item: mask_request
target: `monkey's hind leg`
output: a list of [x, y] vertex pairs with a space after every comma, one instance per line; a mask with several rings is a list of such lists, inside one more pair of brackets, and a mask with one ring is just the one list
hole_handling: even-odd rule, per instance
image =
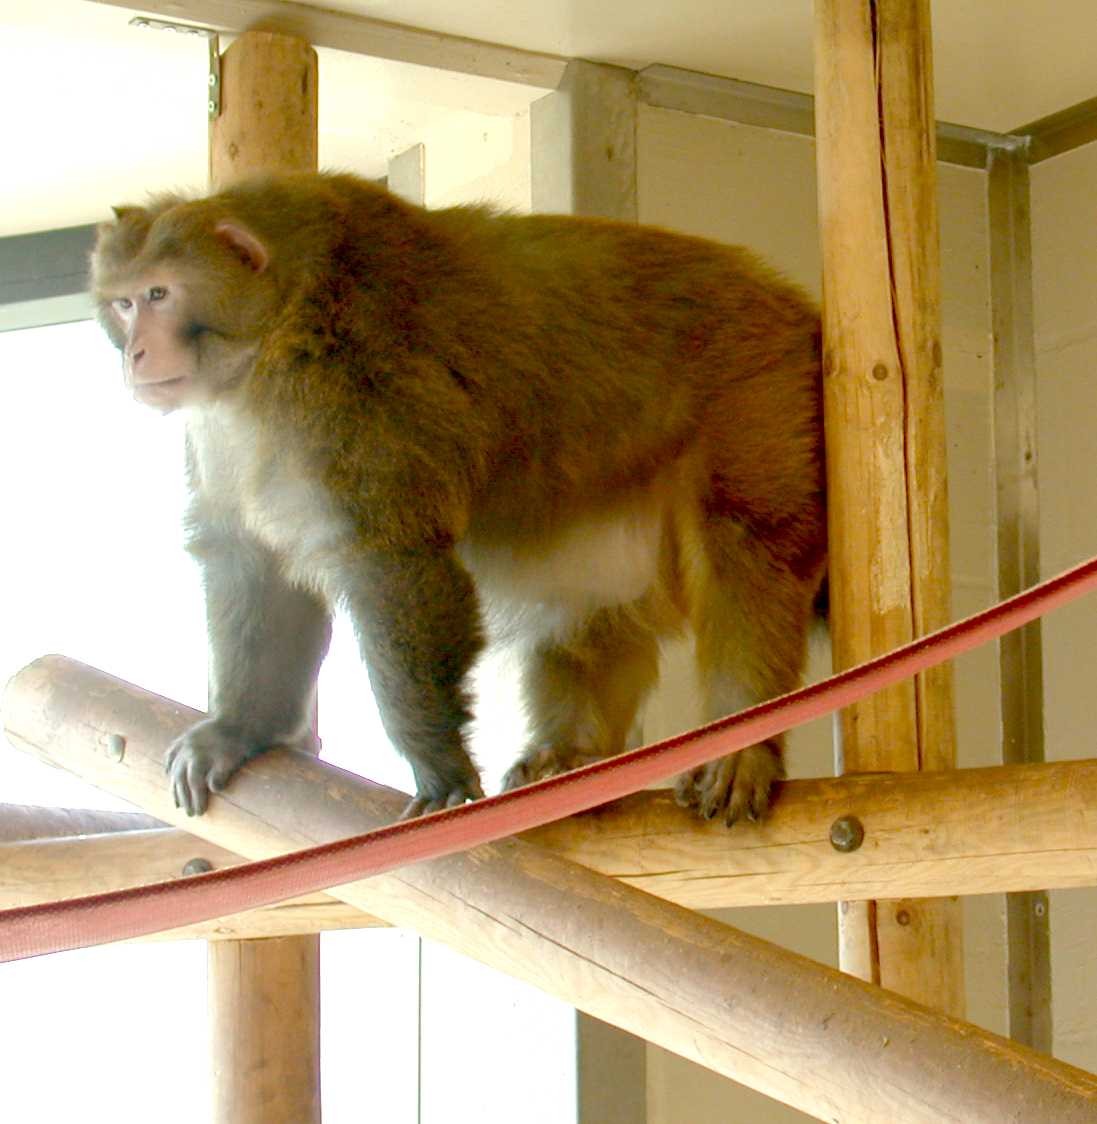
[[[704, 549], [694, 553], [689, 595], [691, 620], [696, 638], [696, 656], [706, 722], [712, 721], [798, 687], [803, 669], [815, 578], [798, 578], [751, 533], [732, 520], [718, 520], [703, 527]], [[679, 776], [675, 792], [680, 805], [696, 808], [707, 820], [722, 814], [728, 827], [744, 817], [753, 821], [766, 816], [772, 784], [783, 777], [783, 736], [778, 736]]]
[[540, 643], [528, 657], [523, 675], [524, 700], [530, 721], [530, 740], [528, 748], [504, 776], [503, 788], [511, 789], [623, 751], [637, 711], [658, 678], [658, 646], [655, 632], [639, 606], [600, 608], [568, 642]]

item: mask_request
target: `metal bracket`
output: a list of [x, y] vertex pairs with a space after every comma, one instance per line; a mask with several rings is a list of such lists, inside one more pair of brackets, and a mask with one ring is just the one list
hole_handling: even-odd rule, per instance
[[196, 36], [208, 40], [209, 54], [208, 88], [206, 96], [208, 113], [211, 119], [217, 118], [221, 111], [221, 58], [219, 46], [219, 33], [213, 29], [140, 16], [130, 20], [129, 24], [135, 28], [175, 32], [181, 34]]
[[215, 32], [209, 39], [208, 105], [208, 113], [211, 120], [218, 118], [221, 112], [221, 57], [218, 37]]

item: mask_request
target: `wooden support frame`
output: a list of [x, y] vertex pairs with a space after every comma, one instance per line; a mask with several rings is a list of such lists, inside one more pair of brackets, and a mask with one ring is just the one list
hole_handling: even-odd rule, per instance
[[[852, 1122], [1022, 1119], [1091, 1122], [1097, 1078], [927, 1008], [613, 881], [520, 840], [507, 840], [333, 889], [340, 899], [433, 937], [612, 1023], [821, 1118]], [[60, 657], [46, 657], [21, 672], [10, 684], [4, 700], [9, 730], [37, 755], [234, 851], [257, 858], [358, 832], [394, 818], [404, 797], [301, 754], [271, 751], [251, 763], [203, 817], [189, 821], [172, 805], [161, 769], [162, 746], [190, 723], [188, 709]], [[106, 752], [121, 734], [124, 753]]]
[[[684, 814], [668, 792], [644, 792], [607, 807], [526, 833], [523, 838], [630, 885], [689, 908], [712, 909], [815, 902], [960, 895], [1092, 886], [1097, 882], [1097, 759], [929, 773], [860, 775], [786, 782], [770, 821], [732, 833]], [[0, 848], [0, 908], [33, 904], [182, 876], [189, 861], [202, 858], [217, 870], [243, 861], [239, 855], [134, 814], [65, 813], [0, 805], [0, 823], [9, 829]], [[163, 935], [212, 939], [287, 935], [380, 923], [323, 894]], [[855, 817], [865, 831], [863, 844], [851, 853], [838, 852], [829, 840], [829, 827], [844, 817]], [[75, 817], [80, 838], [62, 838]]]
[[[1093, 129], [1092, 122], [1094, 118], [1093, 106], [1091, 104], [1080, 108], [1083, 110], [1084, 123], [1087, 127], [1087, 134], [1079, 139], [1072, 134], [1068, 144], [1066, 144], [1062, 147], [1069, 147], [1074, 144], [1079, 143], [1084, 143], [1093, 139], [1093, 135], [1097, 135]], [[1026, 155], [1022, 148], [1013, 154], [1014, 160], [1019, 165], [1023, 165], [1027, 157], [1030, 160], [1041, 159], [1053, 154], [1052, 151], [1040, 146], [1040, 144], [1034, 142], [1033, 146]], [[996, 150], [1001, 147], [1001, 140], [1009, 140], [1009, 138], [997, 138], [992, 135], [986, 143], [989, 150]], [[422, 42], [425, 46], [430, 38], [430, 33], [418, 33], [423, 36]], [[1056, 875], [1054, 871], [1050, 875], [1051, 880], [1046, 883], [1048, 886], [1059, 884], [1054, 881]], [[1035, 135], [1040, 131], [1040, 127], [1048, 123], [1041, 122], [1034, 130], [1034, 138], [1038, 139]], [[219, 7], [224, 11], [230, 11], [231, 5], [227, 4], [220, 4]], [[444, 36], [436, 36], [436, 40], [441, 43], [448, 38]], [[701, 76], [693, 76], [698, 78], [702, 81], [718, 81], [720, 80], [705, 79]], [[184, 5], [174, 5], [177, 14], [179, 14], [179, 9]], [[128, 7], [133, 5], [118, 3], [117, 6], [124, 7]], [[243, 11], [248, 5], [239, 5], [239, 10]], [[974, 891], [962, 890], [958, 889], [953, 892], [972, 892]], [[978, 148], [978, 143], [973, 141], [972, 147]], [[115, 0], [100, 0], [108, 3], [115, 2]], [[384, 53], [370, 50], [366, 53]], [[966, 158], [963, 162], [970, 163]], [[468, 72], [474, 72], [471, 68]], [[935, 829], [939, 826], [935, 823]], [[1029, 130], [1023, 130], [1024, 133]], [[33, 236], [37, 238], [41, 236]], [[761, 121], [758, 123], [765, 123]]]

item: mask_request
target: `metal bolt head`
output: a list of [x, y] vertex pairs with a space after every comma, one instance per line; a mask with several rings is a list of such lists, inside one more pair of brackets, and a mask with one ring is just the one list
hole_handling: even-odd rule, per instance
[[831, 826], [829, 836], [832, 845], [838, 852], [847, 853], [855, 851], [862, 845], [865, 833], [863, 825], [857, 817], [850, 815], [838, 817]]
[[106, 751], [107, 755], [112, 761], [121, 762], [124, 757], [126, 744], [126, 740], [122, 735], [115, 733], [107, 736], [106, 741]]
[[213, 865], [208, 859], [197, 857], [188, 861], [182, 869], [182, 875], [187, 876], [209, 872], [214, 869]]

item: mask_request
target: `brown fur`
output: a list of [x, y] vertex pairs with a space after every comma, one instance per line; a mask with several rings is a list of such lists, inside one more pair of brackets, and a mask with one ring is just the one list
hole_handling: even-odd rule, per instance
[[[193, 811], [248, 757], [272, 744], [300, 741], [332, 603], [349, 606], [388, 731], [415, 768], [419, 793], [413, 812], [456, 803], [481, 792], [462, 739], [469, 712], [464, 680], [483, 643], [485, 621], [512, 627], [524, 646], [532, 744], [507, 777], [511, 786], [622, 749], [638, 707], [657, 678], [659, 639], [691, 626], [709, 718], [797, 685], [807, 626], [825, 555], [817, 313], [806, 298], [744, 251], [662, 231], [584, 218], [503, 215], [478, 207], [425, 212], [351, 176], [307, 176], [261, 180], [200, 201], [158, 200], [149, 209], [125, 208], [100, 233], [92, 273], [104, 325], [122, 350], [136, 391], [161, 408], [188, 408], [194, 497], [192, 543], [206, 565], [215, 678], [212, 718], [174, 747], [170, 767], [178, 801]], [[679, 797], [708, 815], [761, 815], [781, 766], [777, 742], [699, 771], [679, 784]]]

